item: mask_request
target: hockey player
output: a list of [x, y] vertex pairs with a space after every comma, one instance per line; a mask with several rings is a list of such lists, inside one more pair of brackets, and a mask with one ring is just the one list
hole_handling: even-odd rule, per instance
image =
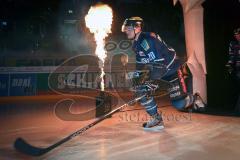
[[229, 58], [228, 62], [226, 66], [227, 66], [230, 73], [237, 78], [240, 79], [240, 28], [238, 28], [234, 30], [234, 34], [235, 40], [230, 42], [229, 49]]
[[[190, 108], [197, 110], [203, 110], [205, 106], [203, 102], [198, 94], [192, 95], [190, 91], [185, 82], [185, 79], [182, 65], [177, 57], [174, 49], [167, 46], [165, 42], [161, 39], [159, 35], [151, 32], [144, 32], [142, 31], [144, 23], [142, 18], [138, 17], [132, 17], [125, 20], [122, 26], [122, 31], [126, 34], [127, 38], [133, 41], [133, 50], [136, 55], [136, 74], [132, 78], [139, 76], [142, 70], [148, 70], [150, 74], [147, 79], [146, 79], [137, 87], [136, 94], [142, 95], [150, 92], [148, 91], [157, 88], [154, 81], [159, 80], [164, 80], [171, 84], [171, 87], [167, 90], [169, 90], [171, 102], [173, 106], [177, 108], [178, 110], [185, 111]], [[158, 130], [164, 128], [163, 120], [161, 114], [158, 113], [157, 109], [157, 105], [152, 95], [148, 95], [140, 100], [141, 105], [145, 107], [147, 113], [152, 117], [151, 120], [143, 124], [144, 130]], [[183, 69], [185, 70], [188, 68]]]
[[236, 84], [238, 95], [238, 99], [235, 105], [235, 108], [238, 114], [240, 114], [240, 93], [239, 95], [240, 87], [240, 28], [238, 28], [234, 30], [234, 36], [235, 40], [230, 42], [229, 49], [229, 56], [228, 61], [226, 65], [230, 74], [231, 74], [232, 79], [234, 80], [234, 84]]

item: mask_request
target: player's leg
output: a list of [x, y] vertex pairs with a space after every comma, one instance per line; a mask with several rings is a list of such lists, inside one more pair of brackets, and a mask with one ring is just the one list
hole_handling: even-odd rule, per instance
[[[151, 96], [147, 96], [147, 95], [140, 99], [139, 101], [141, 105], [145, 108], [146, 112], [150, 115], [151, 119], [147, 122], [143, 123], [143, 126], [144, 130], [149, 131], [156, 131], [160, 130], [164, 128], [163, 120], [161, 115], [162, 114], [158, 113], [157, 106], [157, 104], [153, 97]], [[138, 96], [141, 95], [146, 94], [147, 92], [147, 87], [145, 85], [141, 85], [143, 86], [140, 86], [137, 92]]]
[[176, 73], [168, 77], [167, 78], [171, 85], [169, 89], [168, 89], [170, 97], [171, 102], [173, 106], [177, 109], [181, 111], [188, 111], [189, 109], [196, 112], [204, 112], [206, 107], [206, 105], [198, 93], [192, 94], [192, 76], [190, 71], [185, 64], [185, 67], [181, 67]]

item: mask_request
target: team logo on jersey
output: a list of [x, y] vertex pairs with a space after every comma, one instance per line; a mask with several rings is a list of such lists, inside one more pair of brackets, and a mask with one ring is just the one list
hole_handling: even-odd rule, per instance
[[146, 51], [150, 48], [148, 42], [144, 39], [141, 44], [142, 48]]
[[151, 61], [155, 59], [156, 57], [154, 53], [153, 52], [149, 52], [151, 53], [148, 53], [149, 60]]
[[138, 54], [141, 56], [145, 56], [144, 52], [143, 51], [139, 51]]

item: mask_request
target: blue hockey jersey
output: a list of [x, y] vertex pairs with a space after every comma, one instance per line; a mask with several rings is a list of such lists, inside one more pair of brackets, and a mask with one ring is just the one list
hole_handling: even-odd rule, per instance
[[229, 56], [228, 63], [226, 65], [228, 68], [230, 73], [239, 78], [240, 78], [240, 42], [236, 41], [231, 41], [229, 47]]
[[141, 67], [146, 64], [160, 64], [166, 66], [166, 68], [168, 72], [166, 76], [177, 71], [177, 70], [180, 66], [180, 64], [176, 64], [175, 62], [176, 58], [176, 53], [174, 49], [167, 46], [164, 41], [160, 38], [160, 36], [154, 33], [150, 32], [141, 32], [139, 36], [137, 41], [134, 41], [133, 45], [133, 49], [136, 54], [136, 69], [141, 71]]

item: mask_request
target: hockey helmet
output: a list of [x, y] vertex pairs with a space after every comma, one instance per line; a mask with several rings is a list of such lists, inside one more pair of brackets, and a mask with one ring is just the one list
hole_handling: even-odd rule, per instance
[[140, 27], [143, 28], [143, 23], [144, 23], [142, 18], [140, 17], [132, 17], [125, 19], [125, 20], [122, 26], [121, 30], [123, 33], [126, 29], [126, 27], [131, 26], [134, 28], [136, 27]]
[[239, 35], [240, 33], [240, 28], [238, 28], [234, 30], [234, 35]]

